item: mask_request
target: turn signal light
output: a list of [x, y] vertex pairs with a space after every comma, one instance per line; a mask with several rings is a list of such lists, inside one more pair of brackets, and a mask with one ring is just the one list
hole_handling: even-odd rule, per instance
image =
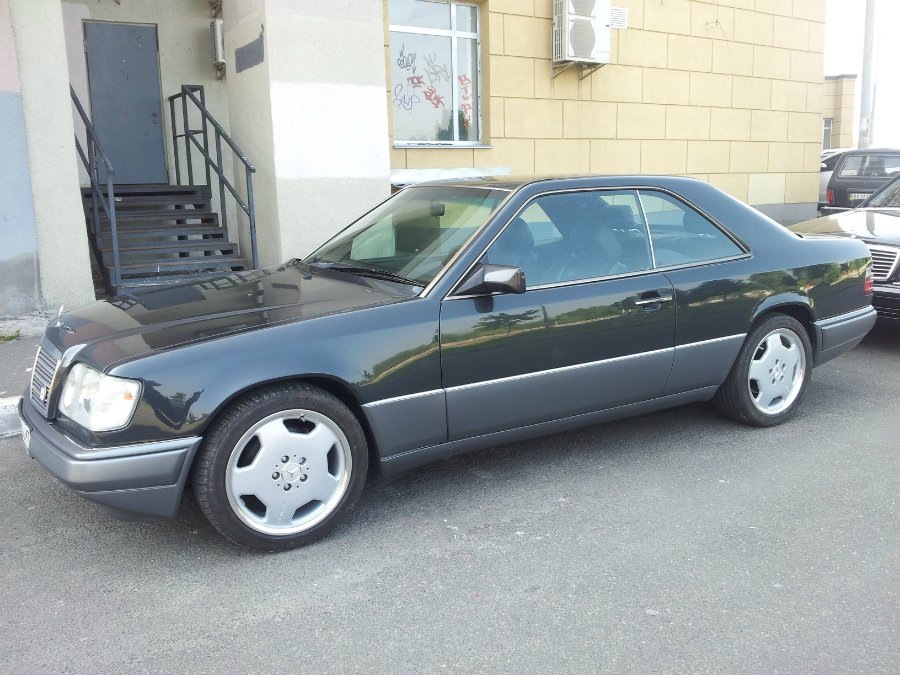
[[867, 267], [865, 280], [864, 285], [864, 293], [870, 296], [873, 292], [874, 280], [873, 270], [873, 266], [871, 264]]

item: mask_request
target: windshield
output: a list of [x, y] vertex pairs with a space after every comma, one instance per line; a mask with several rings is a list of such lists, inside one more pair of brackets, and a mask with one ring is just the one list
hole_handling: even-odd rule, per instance
[[872, 196], [865, 204], [865, 208], [881, 208], [900, 207], [900, 176], [889, 183], [883, 188]]
[[406, 188], [340, 233], [306, 259], [306, 263], [323, 265], [358, 273], [381, 273], [426, 286], [484, 223], [507, 193], [501, 190], [440, 186], [423, 186]]

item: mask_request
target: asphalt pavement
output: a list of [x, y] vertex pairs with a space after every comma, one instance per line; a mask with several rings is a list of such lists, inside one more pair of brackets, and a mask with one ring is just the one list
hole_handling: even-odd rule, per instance
[[0, 441], [0, 668], [5, 672], [73, 671], [240, 672], [699, 672], [766, 673], [900, 672], [900, 330], [880, 326], [854, 351], [816, 370], [800, 418], [778, 428], [757, 431], [722, 419], [709, 405], [696, 405], [463, 456], [369, 485], [347, 524], [317, 545], [283, 554], [258, 554], [235, 549], [215, 534], [189, 499], [176, 520], [153, 523], [121, 523], [62, 487], [26, 456], [19, 438]]

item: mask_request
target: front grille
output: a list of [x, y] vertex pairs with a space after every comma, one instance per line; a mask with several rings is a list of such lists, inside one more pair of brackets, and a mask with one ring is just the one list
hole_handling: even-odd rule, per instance
[[36, 356], [32, 373], [30, 395], [33, 403], [43, 416], [47, 417], [50, 392], [59, 363], [48, 351], [40, 347]]
[[897, 266], [898, 258], [900, 258], [900, 249], [896, 248], [873, 245], [869, 245], [870, 252], [873, 260], [873, 272], [875, 281], [885, 281], [891, 278], [895, 271]]

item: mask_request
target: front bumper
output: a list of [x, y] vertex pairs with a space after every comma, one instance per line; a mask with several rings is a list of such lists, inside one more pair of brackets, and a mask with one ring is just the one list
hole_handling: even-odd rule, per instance
[[19, 417], [30, 430], [29, 455], [60, 481], [86, 498], [110, 508], [120, 517], [129, 519], [171, 517], [176, 514], [194, 455], [202, 439], [197, 437], [116, 447], [92, 448], [82, 445], [60, 431], [54, 423], [42, 417], [25, 397], [19, 402]]
[[875, 308], [879, 318], [887, 319], [900, 320], [900, 283], [893, 284], [875, 284], [873, 291], [873, 307]]
[[866, 335], [876, 323], [876, 310], [871, 306], [815, 322], [815, 326], [817, 341], [817, 352], [815, 356], [815, 366], [820, 365], [855, 347]]

